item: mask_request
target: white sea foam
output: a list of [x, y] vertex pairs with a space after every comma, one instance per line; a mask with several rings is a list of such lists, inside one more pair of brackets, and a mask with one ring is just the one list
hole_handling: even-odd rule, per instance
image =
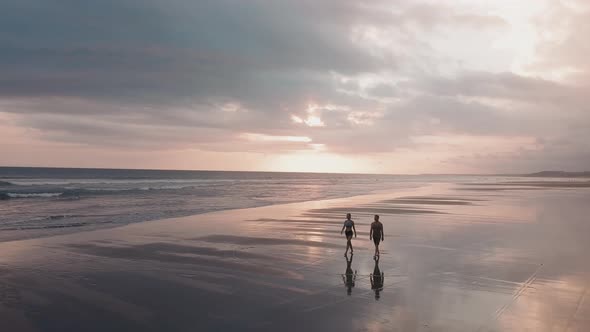
[[12, 198], [45, 198], [56, 197], [61, 195], [64, 194], [59, 192], [57, 193], [6, 193], [6, 195]]

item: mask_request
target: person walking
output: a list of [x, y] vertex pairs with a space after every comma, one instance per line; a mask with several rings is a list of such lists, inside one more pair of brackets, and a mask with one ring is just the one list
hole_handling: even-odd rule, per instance
[[354, 222], [351, 218], [351, 214], [347, 213], [345, 221], [341, 231], [341, 235], [344, 231], [347, 241], [346, 252], [345, 250], [344, 256], [346, 256], [348, 252], [349, 247], [352, 255], [353, 255], [353, 249], [351, 241], [354, 232], [354, 236], [356, 239], [356, 235], [357, 236], [355, 227]]
[[380, 255], [379, 246], [380, 242], [385, 240], [384, 239], [383, 225], [379, 220], [379, 215], [375, 215], [374, 217], [374, 221], [371, 225], [370, 232], [369, 236], [370, 240], [373, 240], [375, 247], [374, 260], [378, 259]]

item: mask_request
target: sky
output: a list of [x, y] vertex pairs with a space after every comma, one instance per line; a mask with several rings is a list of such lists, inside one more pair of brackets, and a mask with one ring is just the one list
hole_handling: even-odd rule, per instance
[[423, 0], [233, 0], [113, 0], [91, 1], [67, 0], [1, 0], [0, 9], [0, 166], [30, 166], [337, 172], [376, 173], [523, 173], [544, 170], [590, 171], [590, 42], [590, 2], [586, 0], [490, 0]]

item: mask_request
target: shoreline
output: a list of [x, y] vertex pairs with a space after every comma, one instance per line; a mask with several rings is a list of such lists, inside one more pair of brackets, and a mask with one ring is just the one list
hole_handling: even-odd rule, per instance
[[41, 228], [18, 230], [0, 230], [0, 243], [24, 240], [29, 240], [57, 236], [74, 234], [121, 227], [148, 222], [160, 221], [204, 215], [211, 213], [215, 213], [219, 212], [261, 208], [271, 206], [289, 204], [295, 204], [315, 201], [319, 201], [343, 199], [358, 197], [383, 193], [394, 193], [398, 191], [402, 191], [416, 189], [430, 185], [425, 183], [413, 186], [389, 189], [378, 189], [365, 193], [357, 195], [333, 197], [328, 197], [317, 200], [307, 200], [287, 202], [274, 202], [263, 203], [259, 206], [227, 208], [200, 212], [162, 218], [147, 219], [145, 220], [119, 224], [115, 223], [86, 225], [79, 226], [75, 225], [63, 227]]

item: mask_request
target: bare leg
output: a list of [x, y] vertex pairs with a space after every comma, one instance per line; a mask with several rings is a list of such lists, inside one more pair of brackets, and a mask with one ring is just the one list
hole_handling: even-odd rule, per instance
[[380, 256], [379, 245], [376, 245], [376, 256]]

